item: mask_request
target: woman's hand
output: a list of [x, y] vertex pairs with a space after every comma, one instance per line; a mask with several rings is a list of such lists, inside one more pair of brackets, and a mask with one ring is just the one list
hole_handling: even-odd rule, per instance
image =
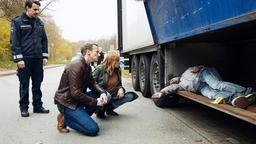
[[117, 93], [117, 97], [118, 99], [122, 99], [124, 96], [124, 90], [121, 86], [121, 89], [120, 87]]

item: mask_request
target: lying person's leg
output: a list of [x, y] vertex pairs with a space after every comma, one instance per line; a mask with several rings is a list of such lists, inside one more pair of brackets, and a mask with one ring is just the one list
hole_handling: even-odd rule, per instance
[[254, 103], [256, 99], [256, 95], [254, 94], [250, 94], [246, 95], [246, 96], [240, 93], [234, 93], [226, 91], [221, 91], [213, 89], [209, 86], [206, 85], [200, 89], [201, 94], [211, 99], [217, 99], [219, 97], [223, 97], [226, 103], [230, 104], [236, 107], [243, 108], [243, 109], [247, 107], [253, 103]]
[[222, 91], [228, 91], [232, 93], [240, 93], [244, 95], [247, 95], [252, 92], [252, 88], [247, 88], [240, 86], [240, 85], [228, 82], [222, 80], [219, 74], [216, 70], [215, 68], [207, 68], [201, 72], [200, 79], [203, 82], [207, 83], [211, 88], [216, 89]]
[[223, 97], [225, 101], [225, 103], [231, 103], [231, 100], [233, 99], [231, 99], [234, 94], [235, 93], [227, 92], [229, 91], [224, 91], [216, 90], [207, 85], [205, 85], [205, 86], [199, 89], [199, 92], [203, 95], [209, 98], [209, 99], [213, 99], [213, 100], [218, 98], [219, 97]]

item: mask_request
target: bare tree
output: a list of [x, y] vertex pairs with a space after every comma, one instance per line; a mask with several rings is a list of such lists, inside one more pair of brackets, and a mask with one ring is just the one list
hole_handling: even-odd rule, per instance
[[[0, 18], [4, 18], [8, 20], [9, 21], [15, 16], [19, 15], [20, 13], [24, 11], [24, 4], [26, 0], [0, 0]], [[42, 8], [41, 12], [45, 10], [50, 4], [58, 0], [51, 0]], [[41, 1], [43, 0], [38, 0]]]
[[17, 15], [23, 11], [24, 4], [25, 0], [0, 0], [0, 12], [1, 10], [0, 15], [1, 13], [0, 17], [3, 18], [5, 18], [10, 21], [13, 17]]

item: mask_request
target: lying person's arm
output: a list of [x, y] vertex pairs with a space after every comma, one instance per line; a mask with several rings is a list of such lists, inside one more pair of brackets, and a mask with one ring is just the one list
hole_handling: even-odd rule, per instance
[[151, 96], [153, 97], [151, 98], [159, 98], [165, 95], [177, 92], [179, 90], [183, 90], [181, 86], [178, 84], [172, 84], [164, 88], [159, 92], [157, 92]]
[[178, 84], [180, 82], [180, 78], [182, 77], [176, 77], [172, 78], [169, 82], [170, 82], [170, 86], [172, 84]]

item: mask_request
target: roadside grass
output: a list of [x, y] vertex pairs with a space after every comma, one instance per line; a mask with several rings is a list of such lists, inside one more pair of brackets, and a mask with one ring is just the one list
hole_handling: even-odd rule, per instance
[[[15, 62], [8, 60], [10, 61], [5, 60], [1, 60], [0, 63], [0, 70], [7, 70], [16, 69], [17, 67]], [[67, 64], [71, 62], [68, 60], [64, 61], [49, 61], [48, 65], [49, 64]]]
[[0, 63], [0, 68], [3, 69], [8, 69], [6, 70], [11, 69], [15, 69], [16, 67], [16, 63], [15, 63], [12, 61], [1, 60]]
[[[17, 67], [15, 62], [11, 61], [6, 61], [2, 60], [1, 62], [0, 60], [0, 69], [1, 71], [8, 70], [16, 69]], [[51, 65], [58, 64], [69, 64], [70, 62], [70, 60], [65, 60], [67, 61], [49, 61], [48, 65], [49, 63], [49, 65], [53, 64]], [[122, 72], [122, 76], [125, 77], [131, 77], [131, 72], [130, 74], [128, 69], [123, 69]]]

